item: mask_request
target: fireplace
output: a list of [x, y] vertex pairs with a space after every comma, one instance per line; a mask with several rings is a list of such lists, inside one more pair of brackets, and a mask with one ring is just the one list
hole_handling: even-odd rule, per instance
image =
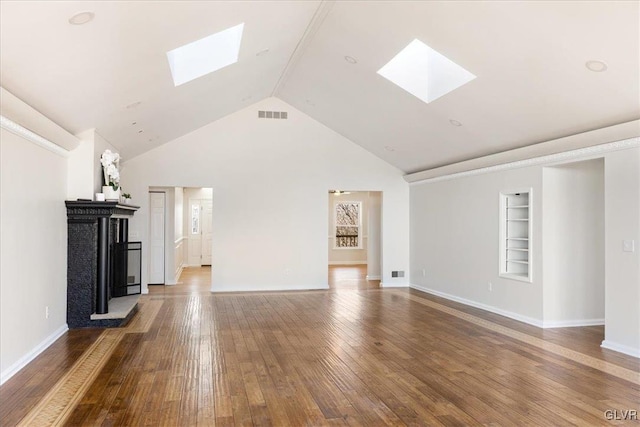
[[[68, 231], [67, 308], [67, 322], [70, 328], [93, 327], [114, 327], [124, 325], [137, 311], [137, 296], [141, 290], [141, 242], [128, 242], [128, 220], [139, 207], [111, 202], [67, 201]], [[118, 313], [110, 313], [109, 305], [118, 299]]]

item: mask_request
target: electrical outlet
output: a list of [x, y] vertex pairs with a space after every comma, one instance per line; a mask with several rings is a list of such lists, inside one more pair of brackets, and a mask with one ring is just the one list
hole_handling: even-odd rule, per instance
[[635, 241], [633, 240], [624, 240], [623, 243], [623, 251], [626, 252], [634, 252], [635, 250]]
[[492, 282], [488, 282], [488, 289], [491, 293], [492, 291]]
[[49, 308], [47, 305], [45, 308], [45, 318], [48, 319], [49, 317]]
[[291, 268], [285, 268], [284, 271], [284, 275], [286, 276], [290, 276], [292, 272]]
[[426, 277], [426, 269], [422, 269], [422, 277]]

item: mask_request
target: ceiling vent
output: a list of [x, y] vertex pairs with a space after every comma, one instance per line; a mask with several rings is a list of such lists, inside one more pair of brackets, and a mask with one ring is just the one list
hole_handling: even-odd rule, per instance
[[287, 119], [288, 117], [288, 113], [286, 112], [272, 111], [258, 111], [258, 118], [275, 119]]

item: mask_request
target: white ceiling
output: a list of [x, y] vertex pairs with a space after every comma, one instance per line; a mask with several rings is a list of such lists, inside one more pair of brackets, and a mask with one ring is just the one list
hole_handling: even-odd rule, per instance
[[[271, 95], [277, 96], [404, 171], [418, 171], [640, 118], [640, 2], [545, 1], [501, 2], [372, 1], [326, 2], [317, 1], [193, 2], [132, 1], [128, 2], [29, 2], [0, 1], [0, 84], [72, 133], [93, 128], [120, 149], [126, 160]], [[375, 73], [416, 37], [477, 76], [473, 81], [427, 105]], [[238, 63], [175, 88], [173, 84], [165, 52], [240, 23], [246, 23]], [[95, 19], [84, 26], [69, 25], [68, 18], [80, 11], [94, 11]], [[601, 60], [608, 64], [608, 71], [596, 74], [584, 67], [588, 60]], [[348, 55], [359, 61], [352, 65], [343, 58]], [[449, 124], [452, 119], [464, 124], [458, 128]], [[267, 54], [255, 55], [266, 48]]]

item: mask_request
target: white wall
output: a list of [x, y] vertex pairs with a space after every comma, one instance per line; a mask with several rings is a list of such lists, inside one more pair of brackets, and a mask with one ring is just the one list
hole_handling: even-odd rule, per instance
[[67, 200], [75, 200], [79, 198], [94, 200], [94, 192], [99, 192], [94, 190], [94, 169], [97, 167], [93, 164], [94, 150], [94, 131], [90, 130], [77, 135], [80, 141], [79, 146], [69, 153], [67, 161], [68, 165], [67, 170]]
[[[534, 324], [540, 324], [542, 320], [541, 229], [541, 206], [542, 174], [540, 166], [485, 174], [431, 183], [411, 184], [411, 283], [417, 287], [489, 308]], [[529, 283], [499, 277], [499, 193], [531, 187], [533, 204], [532, 216], [534, 221], [531, 257], [533, 261], [533, 282]]]
[[[269, 98], [128, 161], [123, 172], [123, 179], [136, 184], [133, 193], [143, 192], [151, 185], [213, 188], [213, 249], [212, 290], [220, 291], [327, 288], [328, 246], [327, 242], [328, 190], [338, 188], [366, 189], [384, 192], [382, 238], [384, 255], [382, 269], [383, 283], [388, 286], [408, 284], [408, 278], [391, 278], [391, 270], [409, 270], [409, 189], [400, 171], [295, 109], [277, 98]], [[132, 230], [140, 233], [144, 246], [148, 244], [148, 201], [145, 201], [131, 223]], [[257, 119], [258, 109], [289, 112], [289, 120]], [[143, 248], [143, 262], [148, 262]], [[147, 281], [143, 276], [145, 291]]]
[[67, 194], [67, 199], [71, 200], [75, 200], [79, 198], [94, 200], [95, 193], [102, 192], [103, 172], [100, 160], [103, 152], [108, 149], [114, 152], [119, 152], [118, 148], [111, 144], [96, 132], [95, 129], [90, 129], [77, 135], [80, 142], [79, 146], [69, 153], [67, 173], [68, 177]]
[[[640, 357], [640, 147], [611, 153], [605, 157], [605, 340], [602, 346]], [[635, 252], [623, 252], [623, 240], [635, 240]]]
[[[333, 193], [329, 194], [328, 207], [329, 212], [328, 219], [328, 247], [329, 265], [346, 265], [367, 264], [367, 258], [369, 235], [369, 192], [353, 191], [348, 194], [337, 195]], [[361, 240], [361, 248], [355, 249], [335, 249], [335, 208], [336, 204], [341, 202], [361, 202]]]
[[382, 195], [380, 192], [372, 191], [369, 194], [369, 200], [368, 219], [369, 221], [367, 259], [367, 280], [379, 280], [381, 272], [381, 261], [382, 257], [381, 246], [381, 234], [382, 220], [381, 216], [382, 210]]
[[588, 161], [577, 162], [555, 167], [543, 167], [543, 221], [542, 226], [544, 231], [543, 250], [543, 282], [544, 326], [572, 326], [596, 324], [604, 324], [605, 301], [604, 242], [604, 162], [602, 158]]
[[[558, 318], [558, 312], [568, 313], [561, 319], [597, 316], [600, 309], [594, 295], [586, 304], [588, 312], [580, 312], [572, 302], [556, 305], [543, 298], [543, 291], [557, 285], [544, 283], [542, 250], [545, 239], [554, 239], [550, 234], [558, 230], [553, 227], [543, 231], [542, 202], [544, 195], [542, 181], [543, 167], [555, 165], [550, 163], [514, 169], [501, 169], [477, 174], [411, 184], [411, 257], [412, 283], [415, 287], [509, 316], [535, 325], [544, 326], [547, 312], [551, 326]], [[640, 262], [639, 258], [640, 214], [640, 151], [636, 145], [626, 144], [629, 148], [595, 154], [590, 149], [573, 161], [604, 158], [604, 231], [605, 347], [640, 357]], [[527, 283], [498, 277], [498, 196], [500, 191], [531, 186], [533, 193], [533, 282]], [[581, 200], [598, 210], [597, 202], [582, 189]], [[623, 240], [635, 240], [636, 252], [623, 252]], [[566, 295], [576, 290], [564, 280], [561, 284], [570, 288], [554, 291]], [[596, 292], [597, 284], [596, 278], [585, 285]], [[595, 275], [601, 274], [598, 265], [589, 267]], [[580, 222], [599, 221], [597, 217], [576, 220]], [[595, 186], [598, 179], [595, 175], [587, 179]], [[559, 157], [566, 163], [571, 156], [564, 154]], [[545, 301], [552, 305], [545, 311]], [[594, 251], [589, 257], [597, 256]], [[583, 279], [590, 273], [584, 272]]]
[[[3, 129], [0, 132], [0, 226], [1, 230], [0, 265], [0, 382], [3, 382], [50, 344], [66, 330], [66, 302], [67, 236], [66, 213], [64, 202], [67, 195], [67, 158], [53, 153]], [[49, 318], [45, 318], [45, 309], [49, 306]]]

